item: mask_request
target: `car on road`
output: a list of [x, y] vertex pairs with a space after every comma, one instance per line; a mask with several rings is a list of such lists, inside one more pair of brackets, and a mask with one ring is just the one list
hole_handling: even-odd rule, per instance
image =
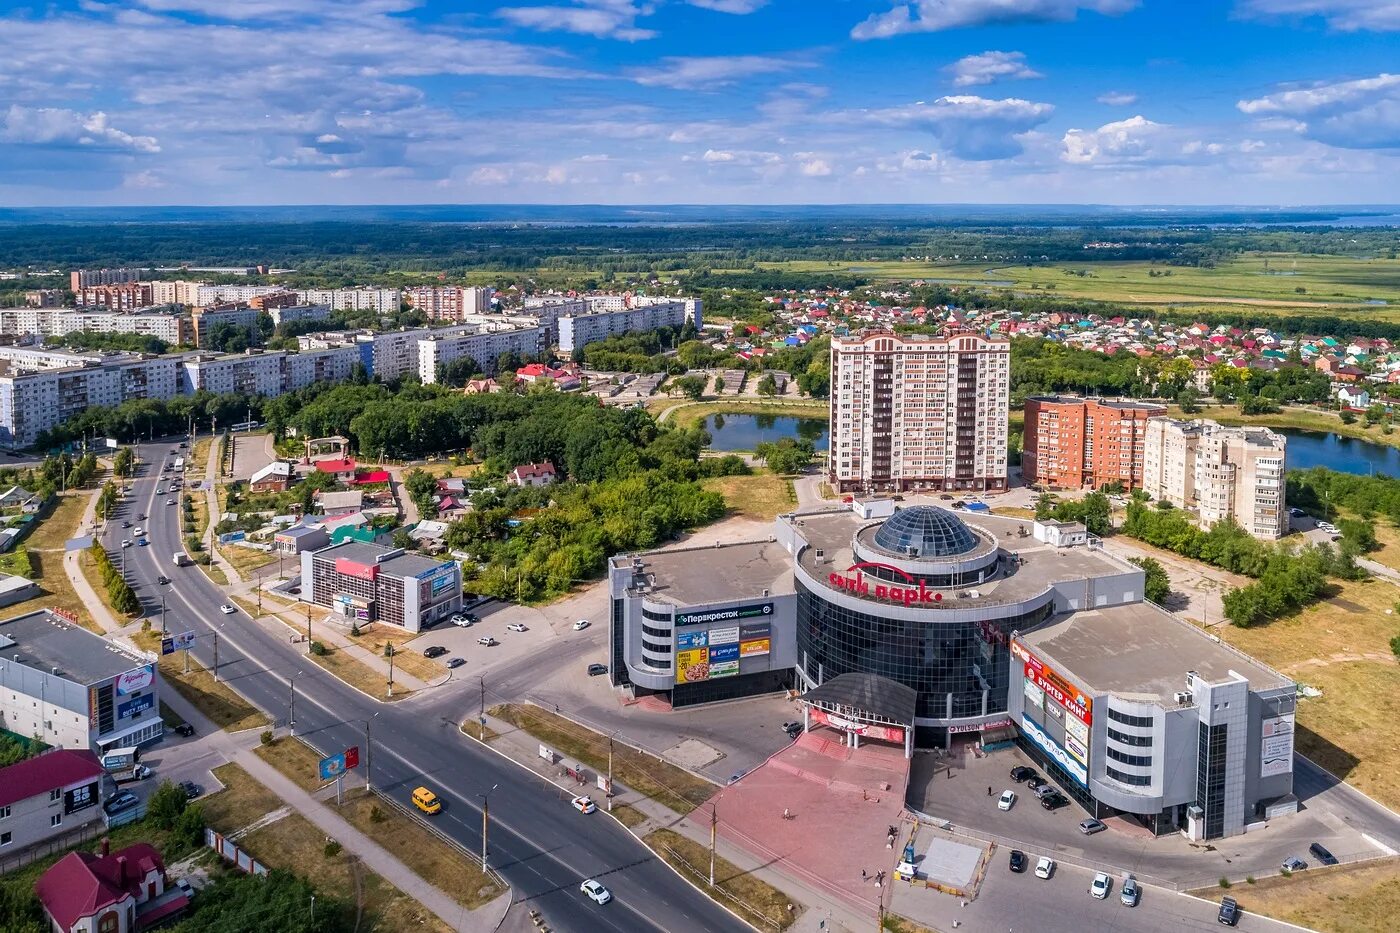
[[175, 500], [172, 498], [170, 498], [165, 501], [165, 506], [171, 506], [175, 505]]
[[104, 811], [109, 815], [114, 815], [136, 807], [140, 802], [138, 797], [130, 791], [122, 791], [107, 801], [104, 805]]
[[1288, 514], [1293, 517], [1303, 517], [1306, 513], [1302, 509], [1295, 507], [1290, 507], [1288, 510]]
[[121, 546], [123, 549], [131, 547], [133, 543], [130, 539], [123, 539], [121, 542]]
[[136, 538], [136, 545], [144, 547], [149, 545], [148, 539], [144, 537]]
[[596, 805], [588, 795], [572, 797], [571, 804], [575, 809], [584, 814], [590, 814], [596, 811]]
[[157, 580], [158, 585], [166, 585], [170, 584], [171, 580], [164, 575], [158, 575]]
[[181, 723], [173, 727], [174, 730], [179, 736], [190, 737], [195, 734], [195, 730], [193, 726], [187, 723]]
[[1106, 824], [1099, 820], [1091, 818], [1081, 821], [1079, 825], [1080, 832], [1085, 835], [1092, 835], [1107, 829]]
[[1304, 870], [1308, 867], [1307, 862], [1296, 856], [1290, 856], [1283, 861], [1281, 867], [1283, 871], [1292, 872]]
[[145, 535], [145, 530], [141, 527], [135, 527], [132, 532], [133, 536], [140, 537]]
[[187, 799], [192, 800], [198, 797], [203, 793], [203, 789], [200, 785], [188, 780], [184, 780], [179, 782], [177, 786], [183, 791]]
[[1316, 529], [1329, 533], [1334, 533], [1338, 531], [1337, 527], [1332, 523], [1324, 521], [1320, 521], [1316, 523]]
[[607, 673], [608, 669], [607, 665], [599, 663], [592, 663], [588, 665], [587, 672], [589, 676], [599, 676]]
[[436, 646], [430, 646], [423, 651], [424, 656], [430, 659], [440, 657], [449, 653], [446, 647], [434, 645]]
[[1047, 856], [1041, 856], [1037, 862], [1034, 872], [1035, 876], [1044, 880], [1048, 880], [1054, 873], [1056, 866], [1055, 861]]
[[129, 521], [123, 521], [121, 525], [122, 529], [129, 529], [132, 527], [132, 523]]
[[493, 636], [483, 636], [478, 638], [477, 644], [484, 646], [489, 647], [498, 645], [499, 643]]
[[507, 625], [507, 630], [514, 632], [522, 633], [528, 631], [527, 627], [522, 623], [512, 623]]
[[220, 612], [224, 614], [233, 614], [237, 611], [235, 607], [226, 603], [220, 605], [219, 608]]
[[612, 898], [611, 892], [607, 888], [597, 881], [592, 879], [587, 879], [580, 886], [580, 891], [591, 900], [599, 905], [606, 905]]
[[462, 658], [458, 657], [453, 657], [446, 662], [446, 666], [450, 669], [454, 669], [463, 665], [467, 662]]
[[1008, 789], [1003, 791], [998, 800], [998, 809], [1005, 811], [1009, 811], [1015, 803], [1017, 795], [1014, 791]]
[[1015, 782], [1019, 783], [1040, 778], [1034, 769], [1023, 766], [1016, 766], [1011, 769], [1010, 774], [1010, 778]]
[[591, 623], [586, 619], [578, 619], [573, 625], [573, 629], [576, 631], [581, 631], [589, 627]]
[[1024, 873], [1027, 867], [1028, 861], [1026, 854], [1022, 851], [1014, 849], [1010, 851], [1009, 862], [1009, 870], [1015, 873]]
[[1338, 860], [1325, 847], [1318, 843], [1312, 843], [1309, 848], [1310, 853], [1323, 865], [1329, 866], [1338, 864]]
[[1058, 792], [1055, 792], [1042, 799], [1041, 803], [1043, 808], [1049, 811], [1053, 811], [1066, 806], [1070, 803], [1067, 798]]
[[455, 614], [448, 619], [452, 625], [460, 627], [468, 627], [471, 623], [466, 617], [460, 614]]
[[1089, 893], [1097, 899], [1105, 899], [1110, 892], [1112, 882], [1110, 876], [1103, 872], [1097, 872], [1094, 877], [1089, 888]]
[[137, 516], [137, 521], [146, 521], [148, 516], [144, 513], [142, 513]]
[[939, 496], [940, 501], [953, 501], [953, 495], [944, 494]]
[[1235, 899], [1227, 896], [1223, 898], [1220, 904], [1217, 916], [1218, 923], [1231, 926], [1236, 926], [1240, 918], [1241, 912]]
[[423, 786], [418, 786], [412, 793], [412, 800], [415, 807], [430, 815], [438, 813], [442, 808], [442, 803], [440, 799], [434, 792]]
[[1132, 874], [1126, 874], [1123, 879], [1120, 888], [1120, 901], [1123, 906], [1136, 907], [1141, 895], [1141, 887]]

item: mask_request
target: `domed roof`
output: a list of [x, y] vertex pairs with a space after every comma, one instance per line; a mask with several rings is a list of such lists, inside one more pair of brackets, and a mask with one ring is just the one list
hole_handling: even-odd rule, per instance
[[[891, 553], [926, 558], [956, 556], [969, 553], [978, 546], [978, 538], [959, 518], [947, 510], [933, 506], [914, 506], [896, 511], [874, 534], [874, 545]], [[914, 555], [910, 555], [910, 548], [915, 549]]]

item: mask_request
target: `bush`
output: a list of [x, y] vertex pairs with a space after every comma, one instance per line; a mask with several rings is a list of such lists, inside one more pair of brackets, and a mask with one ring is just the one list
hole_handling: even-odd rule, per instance
[[1400, 658], [1400, 635], [1390, 638], [1390, 646], [1393, 654]]
[[262, 745], [268, 746], [274, 743], [275, 739], [273, 731], [269, 730], [264, 730], [260, 735], [260, 741]]
[[376, 805], [371, 808], [369, 816], [370, 821], [373, 823], [379, 823], [384, 821], [386, 817], [382, 810]]
[[357, 623], [354, 623], [350, 631], [350, 635], [353, 637], [358, 637], [361, 635], [361, 631]]
[[165, 780], [147, 800], [147, 818], [160, 829], [172, 830], [186, 810], [188, 803], [185, 792], [169, 780]]
[[323, 853], [325, 858], [332, 858], [337, 855], [342, 851], [342, 844], [334, 840], [329, 840], [324, 844]]
[[311, 655], [323, 656], [327, 654], [328, 650], [322, 642], [318, 641], [312, 641], [310, 648]]
[[1224, 889], [1227, 889], [1231, 887], [1231, 881], [1226, 877], [1222, 876], [1219, 880], [1219, 886]]

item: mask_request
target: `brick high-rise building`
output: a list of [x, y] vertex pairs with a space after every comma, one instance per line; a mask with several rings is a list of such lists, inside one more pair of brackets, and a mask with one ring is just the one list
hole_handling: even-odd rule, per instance
[[828, 472], [830, 481], [838, 491], [935, 489], [991, 492], [1006, 489], [1010, 345], [1007, 337], [958, 334], [943, 336], [899, 336], [885, 331], [831, 340], [831, 435]]
[[131, 283], [142, 280], [142, 270], [135, 268], [112, 268], [92, 270], [83, 269], [70, 271], [70, 291], [79, 292], [86, 287]]
[[75, 306], [81, 308], [95, 308], [113, 311], [127, 311], [154, 305], [152, 288], [149, 283], [129, 282], [127, 283], [90, 286], [83, 287], [75, 291]]
[[1143, 468], [1147, 419], [1167, 414], [1165, 407], [1155, 403], [1124, 400], [1089, 399], [1070, 396], [1036, 396], [1026, 399], [1022, 463], [1026, 483], [1061, 489], [1099, 488], [1106, 484], [1119, 483], [1127, 489], [1140, 488], [1143, 483]]

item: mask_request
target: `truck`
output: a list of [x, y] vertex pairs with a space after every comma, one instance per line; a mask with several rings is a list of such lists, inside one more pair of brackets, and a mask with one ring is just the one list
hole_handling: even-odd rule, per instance
[[119, 784], [136, 780], [142, 780], [150, 776], [152, 770], [147, 766], [139, 763], [140, 749], [135, 747], [110, 749], [101, 756], [100, 763], [115, 783]]
[[147, 779], [153, 773], [149, 766], [142, 764], [137, 764], [130, 768], [107, 772], [114, 784], [119, 785]]
[[191, 564], [192, 562], [187, 553], [183, 551], [178, 551], [173, 553], [173, 561], [176, 566], [186, 566]]

